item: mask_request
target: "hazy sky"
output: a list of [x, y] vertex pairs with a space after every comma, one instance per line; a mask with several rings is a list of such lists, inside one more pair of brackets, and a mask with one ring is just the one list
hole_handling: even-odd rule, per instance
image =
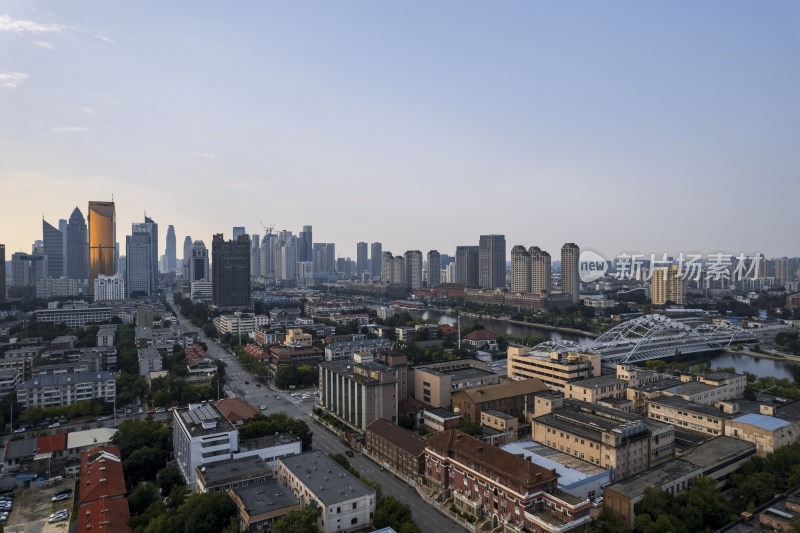
[[338, 254], [354, 257], [356, 241], [382, 241], [384, 250], [431, 249], [453, 254], [456, 245], [477, 244], [480, 233], [504, 233], [509, 251], [514, 244], [538, 245], [555, 255], [566, 240], [612, 255], [621, 250], [678, 254], [682, 251], [764, 252], [767, 256], [800, 255], [800, 5], [797, 1], [619, 2], [471, 2], [467, 1], [353, 2], [49, 1], [11, 0], [0, 3], [0, 243], [6, 243], [7, 257], [41, 238], [41, 216], [55, 225], [78, 205], [85, 216], [88, 200], [116, 200], [118, 242], [147, 214], [159, 222], [161, 254], [168, 224], [175, 225], [179, 252], [186, 234], [210, 244], [212, 234], [240, 225], [263, 234], [259, 220], [298, 233], [304, 224], [313, 224], [315, 242], [336, 242]]

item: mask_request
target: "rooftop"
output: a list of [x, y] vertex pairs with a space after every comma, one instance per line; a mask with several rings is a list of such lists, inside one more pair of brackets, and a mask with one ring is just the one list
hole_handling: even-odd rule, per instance
[[730, 418], [732, 415], [726, 413], [712, 406], [689, 401], [679, 396], [660, 396], [660, 397], [650, 400], [650, 405], [659, 404], [672, 407], [679, 408], [717, 418]]
[[665, 389], [666, 392], [678, 395], [693, 395], [702, 393], [714, 389], [714, 385], [704, 383], [697, 381], [693, 381], [689, 382], [686, 382], [671, 388]]
[[383, 418], [378, 418], [371, 423], [366, 428], [367, 433], [372, 433], [388, 441], [415, 457], [423, 455], [425, 447], [425, 441], [412, 432], [398, 426]]
[[740, 457], [744, 455], [754, 455], [756, 452], [756, 444], [727, 436], [719, 436], [696, 446], [688, 449], [681, 456], [682, 459], [701, 468], [706, 469]]
[[511, 381], [497, 384], [471, 388], [459, 391], [455, 394], [467, 394], [476, 404], [506, 398], [548, 391], [549, 390], [546, 384], [537, 378], [530, 378], [530, 379]]
[[272, 479], [265, 482], [231, 489], [233, 493], [237, 496], [242, 503], [248, 515], [252, 517], [269, 513], [290, 507], [299, 505], [301, 501], [287, 488], [281, 487], [276, 480]]
[[431, 415], [445, 420], [450, 419], [460, 418], [460, 415], [450, 410], [442, 408], [430, 408], [426, 407], [424, 410], [426, 414], [430, 414]]
[[58, 433], [54, 435], [48, 435], [39, 437], [37, 443], [37, 454], [61, 451], [66, 451], [66, 438], [67, 434], [65, 430], [64, 432]]
[[89, 430], [71, 432], [67, 434], [67, 449], [74, 449], [94, 445], [100, 445], [109, 443], [114, 434], [119, 430], [112, 428], [107, 428], [103, 427]]
[[775, 417], [754, 413], [749, 413], [732, 420], [732, 422], [747, 424], [755, 426], [768, 431], [773, 431], [789, 425], [789, 422]]
[[92, 533], [127, 533], [132, 530], [128, 524], [130, 517], [128, 503], [126, 498], [116, 498], [110, 497], [96, 500], [81, 507], [78, 512], [78, 524], [77, 531], [92, 531]]
[[608, 472], [601, 467], [575, 457], [534, 442], [528, 439], [502, 445], [500, 448], [515, 455], [523, 455], [534, 463], [549, 470], [555, 470], [559, 476], [558, 482], [559, 486], [566, 487], [581, 482], [587, 478]]
[[615, 374], [609, 374], [576, 381], [569, 383], [569, 386], [576, 386], [595, 389], [618, 384], [625, 384], [625, 381], [617, 378]]
[[683, 383], [679, 379], [669, 378], [664, 378], [657, 381], [629, 388], [639, 392], [649, 393], [669, 389]]
[[185, 410], [175, 411], [175, 418], [179, 417], [185, 427], [191, 436], [195, 437], [235, 431], [235, 427], [225, 417], [211, 402], [198, 405], [190, 405], [189, 409]]
[[636, 499], [642, 496], [646, 487], [651, 486], [661, 487], [675, 480], [695, 474], [698, 470], [698, 467], [682, 459], [673, 459], [654, 467], [628, 477], [605, 487], [606, 490], [611, 490], [632, 499]]
[[275, 473], [263, 459], [257, 456], [249, 457], [213, 462], [197, 467], [198, 473], [198, 477], [202, 477], [206, 486], [214, 486], [232, 483], [237, 481], [266, 476], [271, 478]]
[[500, 335], [485, 329], [480, 329], [472, 332], [464, 337], [468, 340], [476, 341], [487, 340], [492, 340], [496, 339], [500, 337]]
[[229, 421], [233, 423], [239, 420], [247, 421], [254, 416], [261, 413], [259, 408], [237, 398], [227, 398], [219, 401], [215, 404], [219, 412]]
[[739, 374], [727, 372], [719, 371], [713, 371], [715, 372], [710, 372], [703, 375], [705, 379], [716, 381], [720, 381], [728, 379], [734, 379], [738, 378], [743, 377], [743, 374]]
[[375, 492], [373, 488], [368, 487], [327, 455], [318, 451], [312, 451], [297, 455], [278, 459], [297, 479], [307, 487], [310, 492], [326, 506], [340, 502], [351, 500], [367, 496], [374, 496]]
[[506, 420], [512, 419], [516, 419], [517, 417], [504, 413], [494, 409], [489, 409], [482, 412], [485, 413], [485, 414]]
[[20, 384], [18, 389], [25, 389], [51, 387], [59, 387], [70, 384], [79, 383], [94, 383], [108, 381], [115, 381], [115, 374], [105, 371], [100, 371], [96, 372], [85, 372], [65, 374], [55, 374], [35, 377]]

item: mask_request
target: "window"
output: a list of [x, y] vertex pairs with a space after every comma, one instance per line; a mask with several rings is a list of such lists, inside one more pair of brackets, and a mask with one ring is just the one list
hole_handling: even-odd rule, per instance
[[355, 501], [352, 505], [352, 509], [356, 509], [357, 508], [357, 504]]

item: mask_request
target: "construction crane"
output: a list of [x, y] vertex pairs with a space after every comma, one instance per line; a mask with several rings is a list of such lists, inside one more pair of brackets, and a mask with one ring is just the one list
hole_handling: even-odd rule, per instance
[[264, 221], [259, 221], [265, 231], [266, 236], [267, 235], [273, 235], [274, 225], [271, 221], [268, 226], [262, 222]]

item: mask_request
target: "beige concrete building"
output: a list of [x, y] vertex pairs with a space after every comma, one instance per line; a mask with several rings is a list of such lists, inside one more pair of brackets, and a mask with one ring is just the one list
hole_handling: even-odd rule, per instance
[[514, 380], [537, 378], [543, 381], [551, 390], [564, 392], [566, 384], [585, 379], [601, 376], [601, 357], [599, 353], [553, 352], [534, 350], [524, 346], [510, 345], [507, 351], [507, 376]]
[[798, 422], [790, 422], [770, 415], [751, 413], [731, 419], [727, 423], [725, 429], [725, 435], [756, 444], [757, 454], [763, 457], [780, 447], [798, 442], [799, 432]]
[[647, 414], [649, 418], [672, 424], [679, 429], [703, 434], [705, 436], [716, 436], [725, 435], [725, 428], [726, 422], [731, 416], [709, 405], [694, 403], [677, 396], [662, 396], [650, 401]]
[[710, 405], [716, 405], [720, 402], [740, 398], [743, 394], [747, 383], [746, 376], [742, 375], [724, 372], [712, 372], [704, 375], [682, 375], [680, 379], [683, 383], [674, 387], [664, 389], [662, 394], [669, 396], [679, 396], [688, 401]]
[[535, 294], [548, 293], [552, 292], [552, 276], [551, 257], [549, 253], [534, 246], [529, 249], [531, 264], [531, 292]]
[[[532, 420], [532, 439], [551, 448], [600, 466], [611, 471], [611, 480], [618, 480], [650, 468], [673, 458], [675, 449], [674, 442], [674, 429], [672, 425], [653, 420], [649, 420], [637, 415], [584, 402], [551, 398], [546, 402], [536, 404], [536, 416]], [[544, 412], [548, 407], [552, 411], [540, 414], [540, 407]]]
[[573, 382], [566, 385], [564, 391], [565, 398], [571, 399], [575, 399], [590, 403], [597, 403], [601, 400], [616, 399], [626, 399], [626, 390], [627, 382], [617, 378], [617, 375], [605, 375]]
[[515, 245], [511, 251], [511, 292], [531, 292], [531, 260], [529, 252], [522, 245]]
[[683, 278], [679, 276], [679, 269], [678, 265], [672, 265], [669, 267], [660, 267], [652, 269], [651, 282], [651, 300], [653, 305], [663, 305], [669, 301], [679, 305], [685, 303], [685, 286]]
[[298, 328], [287, 329], [284, 345], [296, 347], [311, 347], [313, 344], [313, 337], [311, 334], [303, 332], [303, 330]]
[[517, 416], [531, 410], [536, 396], [547, 392], [548, 388], [542, 381], [536, 378], [514, 381], [481, 387], [477, 387], [459, 391], [453, 395], [453, 410], [458, 413], [473, 420], [480, 420], [482, 411], [493, 409], [512, 415]]
[[480, 420], [482, 425], [489, 427], [505, 434], [503, 440], [506, 443], [518, 440], [519, 422], [517, 417], [493, 409], [489, 409], [481, 412]]
[[450, 408], [452, 394], [460, 390], [472, 387], [490, 385], [499, 383], [500, 376], [488, 370], [488, 364], [478, 360], [468, 359], [421, 365], [412, 368], [413, 397], [418, 400], [432, 407]]

